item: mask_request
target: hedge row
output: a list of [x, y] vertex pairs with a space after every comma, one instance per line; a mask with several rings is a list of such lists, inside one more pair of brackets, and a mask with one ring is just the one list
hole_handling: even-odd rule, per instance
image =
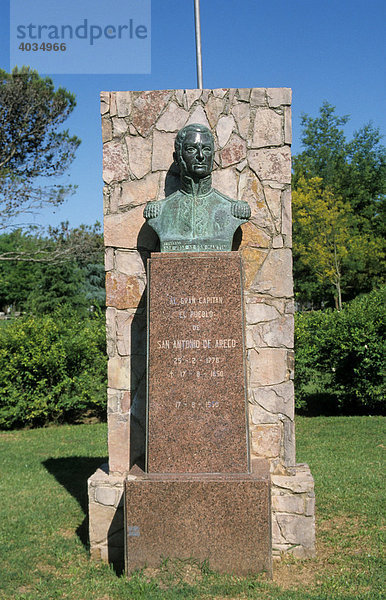
[[[25, 426], [37, 426], [52, 422], [76, 422], [87, 414], [104, 418], [106, 413], [106, 386], [105, 318], [103, 313], [82, 316], [63, 307], [52, 314], [26, 317], [9, 322], [0, 322], [0, 429], [7, 429]], [[323, 414], [339, 413], [354, 414], [383, 412], [385, 391], [384, 372], [386, 318], [386, 287], [353, 301], [340, 312], [328, 310], [297, 314], [295, 322], [296, 348], [295, 392], [297, 409], [304, 412]]]
[[295, 385], [296, 407], [301, 410], [321, 414], [341, 413], [348, 414], [380, 414], [384, 412], [385, 404], [385, 375], [386, 287], [358, 298], [345, 306], [341, 312], [330, 310], [296, 314], [295, 323], [295, 354], [296, 358]]
[[75, 422], [86, 414], [104, 417], [106, 410], [106, 363], [104, 314], [100, 313], [87, 316], [81, 316], [75, 312], [70, 312], [65, 307], [51, 314], [39, 316], [30, 316], [12, 321], [4, 321], [0, 323], [0, 428], [5, 429], [18, 427], [43, 425], [49, 422]]

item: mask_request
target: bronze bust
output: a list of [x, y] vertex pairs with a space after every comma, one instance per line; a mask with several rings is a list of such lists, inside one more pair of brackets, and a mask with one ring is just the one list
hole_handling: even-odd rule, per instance
[[237, 228], [248, 220], [251, 213], [249, 205], [245, 202], [233, 200], [212, 187], [211, 175], [214, 156], [214, 137], [208, 128], [199, 124], [190, 124], [181, 129], [176, 136], [174, 159], [180, 169], [181, 184], [180, 189], [163, 200], [148, 202], [144, 211], [144, 217], [159, 236], [161, 252], [191, 252], [214, 251], [230, 251], [234, 234]]

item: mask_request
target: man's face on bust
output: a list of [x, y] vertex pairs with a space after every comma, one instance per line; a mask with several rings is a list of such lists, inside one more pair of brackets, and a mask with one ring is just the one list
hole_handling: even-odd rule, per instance
[[210, 134], [208, 133], [196, 131], [189, 131], [184, 140], [182, 146], [182, 158], [187, 174], [194, 179], [200, 179], [209, 175], [212, 169], [214, 152], [212, 139]]

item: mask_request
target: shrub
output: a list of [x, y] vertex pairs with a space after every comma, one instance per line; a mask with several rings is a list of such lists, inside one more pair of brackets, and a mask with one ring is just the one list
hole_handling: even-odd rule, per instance
[[386, 309], [385, 305], [386, 287], [357, 298], [345, 306], [342, 311], [317, 311], [310, 313], [297, 314], [295, 330], [296, 358], [295, 384], [296, 394], [296, 408], [321, 413], [340, 412], [348, 414], [363, 413], [382, 413], [384, 409], [384, 399], [385, 389], [384, 372]]
[[105, 414], [106, 378], [105, 337], [104, 316], [100, 313], [86, 316], [82, 316], [63, 307], [50, 314], [38, 316], [29, 316], [10, 322], [5, 322], [0, 328], [0, 428], [7, 429], [16, 427], [41, 425], [51, 422], [74, 422], [86, 413], [101, 417]]

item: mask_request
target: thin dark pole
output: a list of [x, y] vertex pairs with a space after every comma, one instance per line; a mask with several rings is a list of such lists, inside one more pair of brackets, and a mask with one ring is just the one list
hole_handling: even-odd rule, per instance
[[200, 13], [200, 0], [194, 0], [195, 24], [196, 53], [197, 75], [197, 85], [198, 89], [203, 89], [202, 59], [201, 38]]

